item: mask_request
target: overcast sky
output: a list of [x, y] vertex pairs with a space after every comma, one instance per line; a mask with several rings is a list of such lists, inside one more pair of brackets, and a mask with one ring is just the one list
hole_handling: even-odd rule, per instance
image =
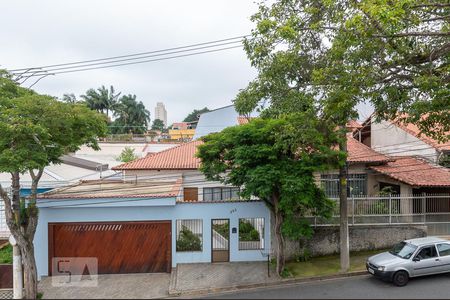
[[[58, 0], [34, 1], [3, 1], [0, 6], [0, 35], [2, 42], [0, 49], [0, 68], [11, 69], [101, 58], [164, 49], [249, 34], [253, 26], [249, 18], [258, 9], [253, 0], [197, 0], [95, 1], [91, 0], [63, 1]], [[144, 102], [153, 119], [156, 102], [163, 101], [168, 112], [168, 123], [180, 121], [195, 108], [202, 108], [206, 106], [211, 109], [231, 104], [239, 89], [244, 88], [257, 74], [251, 67], [242, 48], [229, 50], [182, 58], [142, 64], [59, 75], [45, 78], [33, 87], [38, 92], [60, 97], [65, 93], [73, 93], [78, 96], [90, 88], [112, 85], [123, 94], [136, 94], [138, 99]]]

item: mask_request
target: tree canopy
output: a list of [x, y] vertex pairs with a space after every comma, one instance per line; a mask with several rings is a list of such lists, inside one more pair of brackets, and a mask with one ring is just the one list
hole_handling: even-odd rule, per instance
[[164, 122], [162, 120], [158, 119], [154, 119], [153, 123], [152, 124], [151, 129], [154, 130], [163, 131], [164, 129]]
[[450, 7], [447, 1], [429, 0], [374, 1], [370, 0], [357, 1], [347, 0], [332, 1], [326, 0], [279, 0], [272, 4], [260, 2], [259, 11], [250, 18], [256, 25], [251, 38], [246, 39], [245, 48], [252, 65], [258, 69], [258, 77], [237, 96], [236, 105], [241, 112], [250, 112], [262, 100], [269, 100], [272, 106], [272, 112], [302, 110], [312, 102], [323, 107], [322, 113], [324, 118], [342, 125], [350, 119], [357, 117], [356, 104], [363, 102], [371, 102], [379, 119], [396, 119], [417, 124], [423, 132], [438, 139], [447, 139], [446, 133], [450, 130], [449, 100], [450, 96], [450, 48], [449, 44], [450, 30], [449, 19]]
[[[4, 203], [6, 220], [9, 228], [17, 243], [22, 256], [24, 268], [25, 298], [34, 299], [37, 295], [37, 276], [33, 242], [38, 220], [38, 211], [36, 205], [37, 188], [45, 167], [52, 163], [58, 163], [62, 155], [76, 150], [82, 145], [87, 145], [98, 150], [97, 138], [106, 135], [106, 118], [81, 104], [71, 104], [62, 102], [51, 96], [40, 95], [32, 91], [20, 87], [5, 75], [0, 77], [0, 172], [10, 173], [12, 178], [11, 195], [0, 185], [0, 197]], [[27, 171], [32, 178], [31, 187], [31, 193], [26, 204], [20, 197], [21, 175]]]
[[199, 115], [203, 113], [211, 111], [206, 107], [202, 108], [204, 109], [198, 109], [200, 110], [195, 109], [189, 114], [186, 117], [183, 121], [184, 122], [191, 122], [198, 121], [199, 119]]
[[[313, 108], [318, 110], [321, 120], [337, 127], [341, 136], [339, 148], [346, 153], [345, 125], [349, 120], [358, 118], [357, 105], [363, 102], [370, 104], [374, 109], [376, 118], [416, 124], [422, 132], [438, 140], [444, 141], [450, 139], [450, 68], [450, 27], [449, 23], [450, 7], [448, 1], [434, 0], [403, 0], [395, 1], [381, 0], [377, 1], [369, 0], [356, 1], [350, 0], [279, 0], [260, 2], [258, 11], [250, 19], [256, 24], [251, 37], [244, 40], [244, 47], [252, 66], [257, 69], [258, 75], [246, 88], [240, 91], [234, 102], [238, 112], [246, 114], [269, 102], [269, 108], [262, 111], [262, 116], [276, 118], [290, 113], [301, 112]], [[349, 267], [347, 203], [347, 168], [342, 162], [339, 169], [341, 232], [341, 269], [346, 272]]]
[[278, 242], [277, 261], [277, 272], [282, 272], [284, 265], [284, 246], [283, 235], [296, 239], [305, 236], [310, 236], [312, 232], [308, 222], [302, 217], [308, 213], [312, 213], [322, 217], [329, 217], [333, 206], [319, 186], [315, 183], [313, 172], [337, 167], [341, 153], [328, 146], [336, 141], [336, 135], [329, 135], [329, 131], [312, 113], [308, 112], [278, 119], [255, 119], [244, 125], [226, 128], [221, 133], [214, 133], [202, 138], [205, 143], [199, 146], [197, 155], [201, 160], [201, 170], [209, 180], [217, 180], [230, 185], [241, 187], [240, 196], [244, 199], [250, 199], [256, 197], [264, 201], [273, 212], [276, 220], [275, 230]]
[[140, 100], [139, 103], [136, 99], [136, 95], [125, 95], [120, 98], [119, 102], [115, 105], [114, 114], [116, 118], [111, 124], [111, 133], [129, 133], [130, 131], [134, 133], [141, 134], [146, 132], [150, 121], [150, 112], [146, 109], [144, 104]]
[[100, 88], [87, 90], [85, 95], [81, 95], [81, 98], [85, 100], [86, 105], [93, 110], [104, 113], [106, 112], [107, 117], [109, 117], [109, 112], [114, 111], [118, 102], [119, 97], [121, 93], [116, 93], [114, 88], [112, 85], [108, 90], [103, 84]]

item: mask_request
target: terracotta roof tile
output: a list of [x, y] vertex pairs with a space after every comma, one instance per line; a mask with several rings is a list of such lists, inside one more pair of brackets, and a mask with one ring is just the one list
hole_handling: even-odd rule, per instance
[[137, 181], [105, 180], [97, 180], [85, 181], [69, 186], [57, 189], [44, 193], [38, 195], [38, 199], [90, 199], [113, 198], [172, 198], [177, 196], [183, 180], [181, 178], [174, 181], [167, 181], [141, 180]]
[[450, 171], [445, 168], [433, 165], [421, 159], [409, 156], [407, 157], [395, 157], [396, 161], [389, 162], [385, 165], [369, 167], [378, 172], [386, 175], [392, 178], [410, 185], [420, 187], [450, 187]]
[[389, 160], [393, 160], [387, 156], [377, 152], [364, 144], [355, 139], [349, 135], [347, 137], [347, 144], [348, 156], [347, 161], [350, 163], [381, 163], [391, 161]]
[[200, 140], [197, 140], [182, 144], [175, 147], [159, 152], [147, 155], [147, 156], [127, 163], [121, 164], [111, 169], [115, 170], [175, 170], [179, 169], [190, 170], [194, 170], [200, 168], [200, 160], [194, 156], [198, 148], [196, 147], [203, 142]]
[[250, 123], [248, 122], [254, 117], [239, 116], [237, 118], [238, 125], [242, 125]]
[[358, 121], [354, 120], [351, 120], [347, 122], [346, 127], [349, 129], [359, 129], [363, 127]]

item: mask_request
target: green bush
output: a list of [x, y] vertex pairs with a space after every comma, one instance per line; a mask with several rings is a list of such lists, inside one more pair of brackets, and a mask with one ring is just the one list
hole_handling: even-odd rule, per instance
[[190, 230], [185, 226], [183, 225], [176, 243], [176, 250], [179, 251], [202, 251], [202, 243], [199, 237], [196, 235]]
[[255, 229], [251, 223], [245, 220], [241, 219], [240, 221], [239, 219], [239, 240], [242, 241], [260, 241], [260, 237], [259, 232]]
[[128, 162], [132, 161], [137, 159], [139, 157], [134, 153], [134, 149], [129, 147], [125, 147], [117, 158], [117, 160], [125, 163]]
[[299, 262], [304, 262], [309, 261], [312, 255], [311, 251], [309, 249], [305, 248], [303, 248], [297, 256], [296, 261]]
[[1, 249], [0, 250], [0, 264], [11, 264], [12, 262], [13, 251], [11, 245], [8, 245]]
[[227, 221], [226, 223], [220, 224], [215, 224], [213, 225], [213, 229], [223, 237], [227, 239], [228, 239], [229, 235], [229, 224]]

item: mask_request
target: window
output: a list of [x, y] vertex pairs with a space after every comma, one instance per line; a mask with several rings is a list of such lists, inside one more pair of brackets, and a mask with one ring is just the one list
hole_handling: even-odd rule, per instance
[[416, 256], [418, 258], [423, 259], [427, 259], [437, 257], [437, 253], [436, 248], [433, 244], [433, 246], [427, 246], [422, 248]]
[[187, 252], [202, 251], [203, 233], [203, 221], [200, 219], [189, 219], [184, 220], [176, 220], [176, 252]]
[[446, 256], [450, 255], [450, 244], [449, 244], [443, 243], [445, 244], [438, 244], [437, 247], [440, 256]]
[[203, 191], [203, 200], [206, 201], [214, 201], [231, 200], [235, 200], [239, 199], [238, 192], [239, 194], [239, 188], [233, 187], [215, 187], [213, 188], [204, 188]]
[[257, 250], [264, 249], [264, 218], [243, 218], [239, 220], [239, 250]]
[[[367, 194], [367, 174], [348, 174], [348, 196], [361, 196]], [[338, 174], [321, 174], [321, 184], [325, 192], [328, 197], [338, 197], [340, 189], [339, 186]]]
[[189, 188], [185, 187], [184, 190], [184, 201], [193, 202], [198, 201], [198, 188]]

